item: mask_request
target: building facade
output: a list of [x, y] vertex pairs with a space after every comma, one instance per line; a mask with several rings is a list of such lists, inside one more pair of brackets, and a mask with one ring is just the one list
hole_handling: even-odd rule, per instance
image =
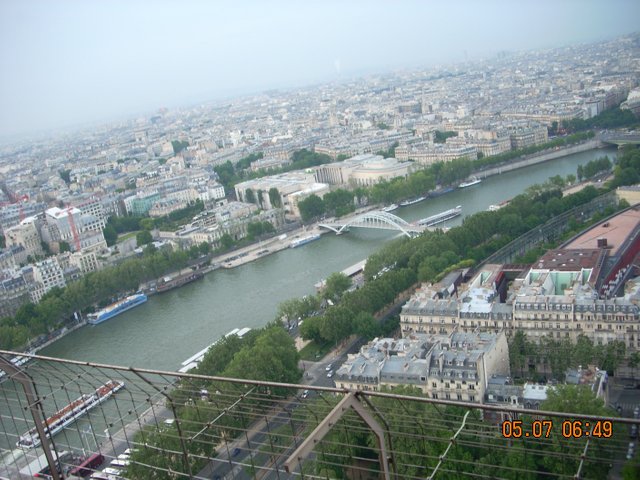
[[375, 340], [361, 348], [359, 354], [349, 355], [347, 361], [336, 371], [334, 380], [337, 387], [353, 390], [379, 390], [383, 387], [412, 386], [418, 388], [429, 398], [455, 400], [482, 403], [489, 379], [493, 375], [509, 375], [509, 357], [507, 341], [504, 333], [464, 333], [454, 332], [448, 335], [415, 334], [398, 340], [388, 338]]

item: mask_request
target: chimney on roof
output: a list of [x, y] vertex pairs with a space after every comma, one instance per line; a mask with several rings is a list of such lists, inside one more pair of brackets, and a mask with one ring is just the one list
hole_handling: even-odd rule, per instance
[[607, 239], [603, 237], [597, 239], [597, 247], [600, 248], [607, 248]]

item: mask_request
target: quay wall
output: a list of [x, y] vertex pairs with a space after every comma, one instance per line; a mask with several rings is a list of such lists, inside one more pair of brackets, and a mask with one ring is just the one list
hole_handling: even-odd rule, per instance
[[545, 162], [573, 154], [595, 149], [603, 146], [602, 142], [596, 139], [592, 139], [579, 144], [566, 147], [562, 147], [556, 150], [545, 152], [537, 153], [520, 160], [514, 161], [497, 166], [488, 168], [477, 173], [477, 176], [484, 178], [529, 166]]

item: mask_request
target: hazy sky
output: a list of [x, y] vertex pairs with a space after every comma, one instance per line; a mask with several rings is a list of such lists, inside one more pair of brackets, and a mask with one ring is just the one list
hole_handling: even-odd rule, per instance
[[517, 50], [587, 42], [640, 30], [640, 0], [542, 0], [332, 1], [297, 1], [93, 0], [0, 0], [0, 136], [103, 120], [233, 94], [345, 78], [367, 72], [459, 61], [491, 55], [500, 50]]

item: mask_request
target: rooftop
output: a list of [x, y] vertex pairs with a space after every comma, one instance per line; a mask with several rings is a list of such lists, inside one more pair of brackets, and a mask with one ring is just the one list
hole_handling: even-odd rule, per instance
[[604, 221], [575, 238], [563, 246], [564, 250], [581, 249], [594, 250], [601, 249], [597, 242], [602, 239], [606, 239], [607, 247], [612, 256], [617, 254], [619, 249], [631, 235], [634, 229], [640, 227], [640, 206], [636, 206]]

